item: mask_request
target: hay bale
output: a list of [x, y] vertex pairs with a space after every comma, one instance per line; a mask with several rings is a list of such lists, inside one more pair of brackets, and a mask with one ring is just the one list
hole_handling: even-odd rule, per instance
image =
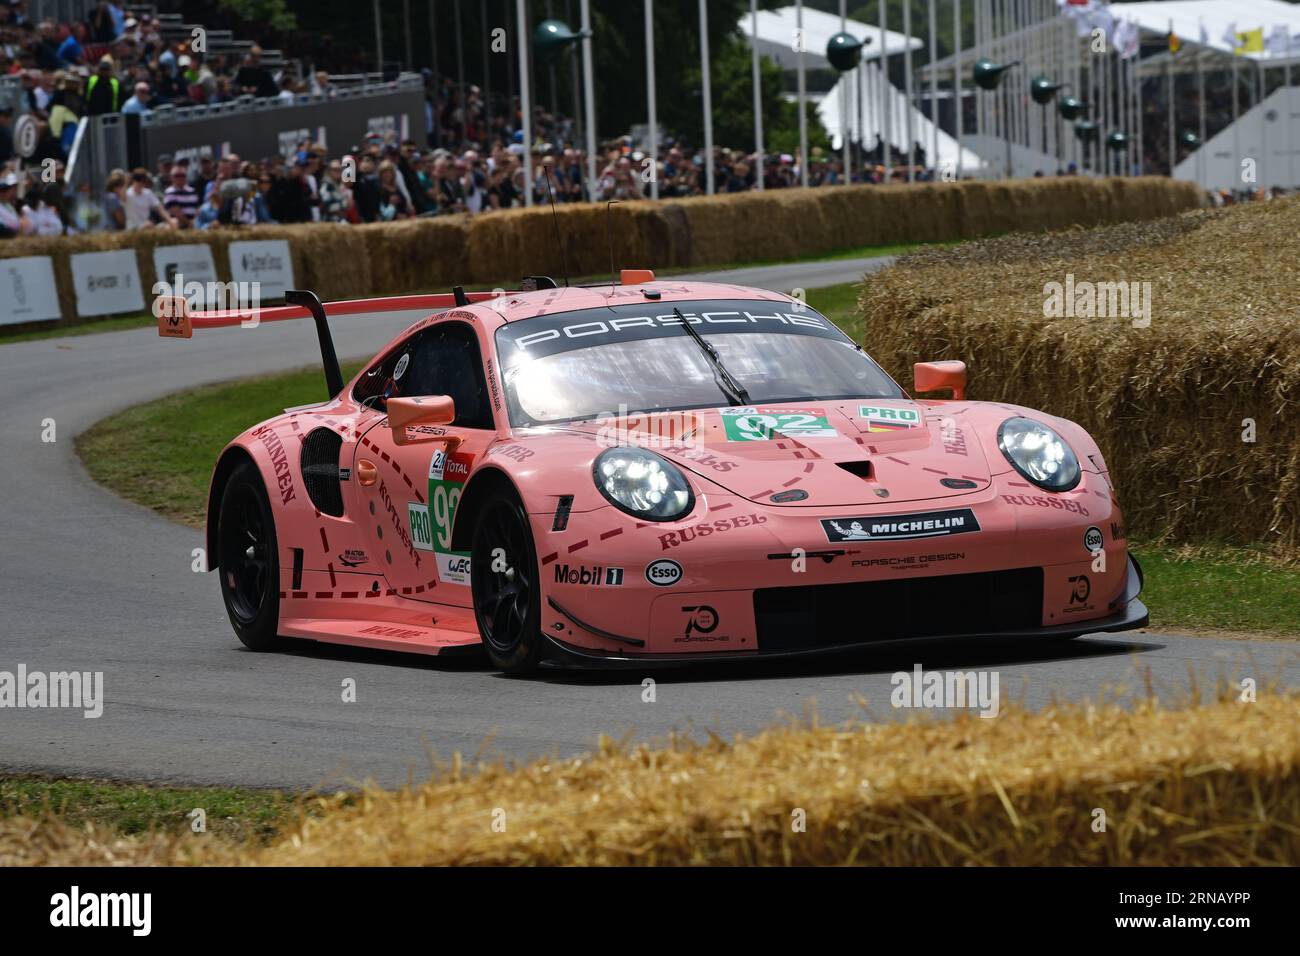
[[[902, 381], [910, 382], [913, 361], [952, 358], [968, 362], [971, 399], [1021, 403], [1076, 421], [1096, 437], [1116, 482], [1129, 531], [1143, 538], [1180, 542], [1271, 543], [1286, 551], [1300, 549], [1300, 328], [1294, 320], [1294, 291], [1300, 278], [1300, 199], [1286, 199], [1133, 224], [1039, 236], [1018, 236], [917, 253], [867, 280], [860, 302], [873, 355]], [[1137, 328], [1123, 318], [1044, 317], [1045, 284], [1065, 281], [1068, 274], [1077, 282], [1148, 282], [1152, 296], [1151, 327]], [[1155, 215], [1164, 207], [1159, 194], [1143, 193], [1137, 206]], [[1248, 420], [1255, 422], [1256, 442], [1242, 441]], [[1128, 201], [1127, 184], [1119, 183], [1111, 193]]]

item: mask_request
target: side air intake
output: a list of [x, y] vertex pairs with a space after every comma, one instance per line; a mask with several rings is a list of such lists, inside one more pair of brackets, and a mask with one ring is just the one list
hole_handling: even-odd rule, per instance
[[342, 437], [329, 428], [321, 427], [310, 432], [303, 443], [300, 464], [306, 488], [311, 501], [320, 512], [335, 517], [343, 516], [343, 505], [339, 473], [339, 458], [342, 442]]

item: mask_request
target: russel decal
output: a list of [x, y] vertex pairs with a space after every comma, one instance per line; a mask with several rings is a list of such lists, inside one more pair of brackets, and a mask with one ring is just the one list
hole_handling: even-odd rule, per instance
[[468, 586], [470, 582], [470, 569], [469, 552], [452, 551], [451, 542], [455, 513], [474, 458], [472, 454], [454, 452], [449, 454], [442, 448], [434, 450], [429, 469], [428, 488], [425, 526], [428, 532], [428, 550], [434, 551], [440, 582]]
[[770, 408], [751, 408], [726, 409], [721, 412], [725, 433], [728, 441], [763, 441], [786, 437], [799, 439], [833, 437], [837, 434], [822, 408], [798, 409]]
[[821, 524], [828, 540], [834, 543], [846, 541], [903, 540], [916, 538], [939, 537], [981, 531], [977, 518], [970, 509], [954, 509], [942, 511], [884, 516], [866, 516], [822, 520]]
[[899, 408], [886, 406], [861, 405], [859, 409], [859, 417], [866, 419], [869, 432], [882, 432], [906, 430], [919, 427], [921, 423], [920, 413], [915, 409], [903, 407]]

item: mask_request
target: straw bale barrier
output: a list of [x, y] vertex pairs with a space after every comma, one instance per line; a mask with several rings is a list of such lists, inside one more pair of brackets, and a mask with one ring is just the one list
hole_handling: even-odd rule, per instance
[[1300, 863], [1300, 698], [1261, 691], [1257, 702], [1243, 703], [1223, 685], [1218, 700], [1185, 709], [1163, 709], [1156, 703], [1055, 705], [1035, 714], [1013, 706], [991, 720], [975, 716], [835, 726], [783, 726], [746, 738], [632, 747], [604, 740], [592, 758], [543, 757], [514, 769], [502, 763], [468, 766], [458, 757], [426, 783], [391, 792], [372, 787], [357, 795], [319, 798], [315, 810], [265, 846], [237, 845], [184, 833], [125, 837], [94, 828], [77, 829], [52, 818], [0, 820], [0, 864], [45, 865], [763, 865], [1295, 865]]
[[[1176, 542], [1269, 543], [1289, 552], [1300, 547], [1300, 200], [1295, 198], [1198, 212], [1156, 221], [1038, 236], [1020, 235], [913, 253], [867, 280], [858, 304], [865, 316], [866, 348], [899, 380], [909, 384], [914, 361], [958, 358], [967, 362], [970, 399], [1018, 403], [1079, 422], [1097, 438], [1115, 482], [1130, 535]], [[1074, 282], [1076, 305], [1086, 293], [1081, 283], [1125, 283], [1128, 291], [1149, 290], [1149, 328], [1122, 317], [1044, 316], [1051, 283]]]
[[673, 200], [619, 203], [609, 213], [603, 203], [560, 206], [558, 226], [548, 207], [361, 226], [318, 224], [179, 232], [151, 230], [40, 239], [17, 239], [0, 243], [0, 258], [50, 255], [54, 262], [64, 325], [77, 321], [69, 260], [70, 254], [136, 248], [141, 281], [147, 292], [155, 282], [152, 250], [159, 244], [210, 243], [220, 280], [229, 281], [228, 244], [237, 240], [288, 239], [297, 285], [315, 290], [324, 300], [445, 289], [453, 285], [511, 285], [524, 275], [604, 276], [610, 270], [611, 244], [616, 268], [667, 268], [809, 257], [856, 247], [909, 242], [942, 241], [1166, 216], [1197, 206], [1199, 194], [1193, 185], [1160, 178], [1096, 179], [1065, 178], [786, 190]]

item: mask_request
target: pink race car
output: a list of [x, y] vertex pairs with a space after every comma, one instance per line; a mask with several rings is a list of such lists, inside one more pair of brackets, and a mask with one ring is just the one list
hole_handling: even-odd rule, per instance
[[[261, 311], [260, 321], [315, 316], [330, 399], [268, 419], [232, 441], [216, 463], [208, 498], [207, 548], [234, 631], [246, 646], [260, 651], [282, 636], [435, 655], [484, 649], [496, 668], [524, 674], [546, 661], [593, 664], [720, 660], [835, 651], [929, 638], [1062, 638], [1141, 627], [1149, 620], [1106, 464], [1095, 442], [1077, 424], [1017, 406], [965, 401], [965, 366], [951, 361], [915, 365], [917, 393], [951, 392], [953, 400], [913, 401], [866, 353], [815, 310], [785, 295], [729, 285], [654, 280], [650, 272], [625, 270], [618, 286], [558, 288], [546, 278], [525, 280], [531, 291], [320, 304], [312, 293], [289, 292], [290, 305]], [[389, 343], [345, 386], [339, 371], [325, 315], [400, 309], [432, 312]], [[190, 313], [181, 299], [158, 300], [160, 335], [188, 337], [196, 327], [237, 324], [238, 313]]]

